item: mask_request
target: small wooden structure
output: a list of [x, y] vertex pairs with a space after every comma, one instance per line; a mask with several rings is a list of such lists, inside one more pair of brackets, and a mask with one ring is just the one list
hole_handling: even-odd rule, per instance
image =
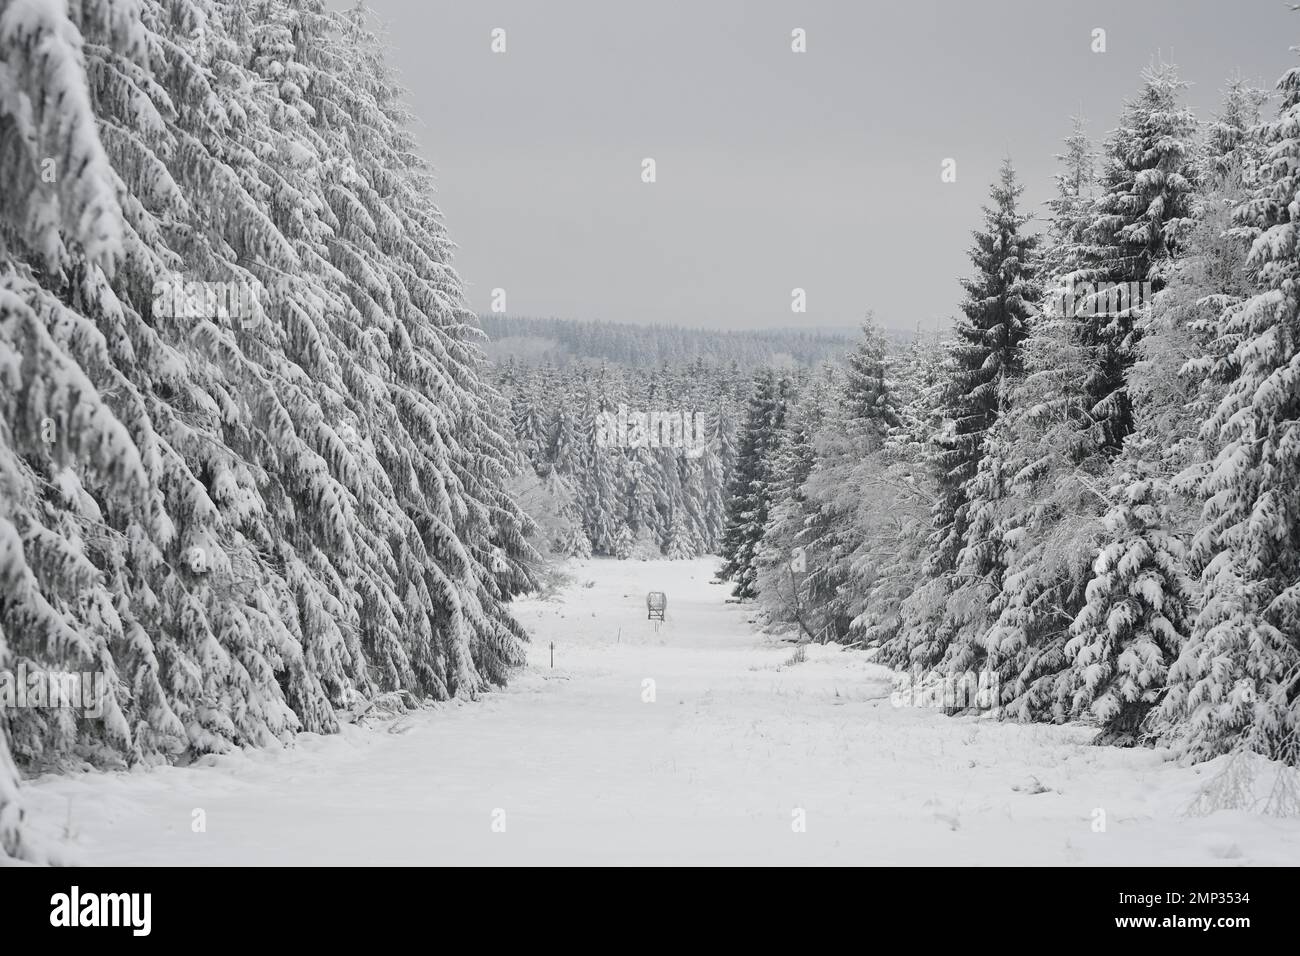
[[666, 593], [659, 591], [652, 591], [647, 594], [646, 602], [649, 620], [656, 620], [663, 621], [666, 608]]

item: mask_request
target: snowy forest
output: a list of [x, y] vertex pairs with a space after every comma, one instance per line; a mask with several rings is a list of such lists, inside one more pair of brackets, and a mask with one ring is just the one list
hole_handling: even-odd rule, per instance
[[[657, 369], [576, 363], [564, 366], [517, 364], [512, 359], [499, 369], [498, 387], [509, 402], [510, 418], [521, 455], [529, 466], [516, 478], [515, 493], [539, 528], [535, 549], [548, 557], [689, 558], [718, 553], [724, 521], [724, 501], [731, 478], [737, 419], [749, 383], [734, 365], [723, 368], [698, 360], [686, 366]], [[598, 418], [617, 414], [619, 407], [657, 413], [684, 417], [682, 440], [654, 447], [631, 436], [620, 442], [602, 439]]]
[[878, 330], [868, 327], [837, 386], [760, 376], [743, 415], [723, 540], [724, 570], [739, 597], [758, 599], [770, 621], [796, 626], [804, 639], [877, 648], [878, 658], [919, 680], [971, 681], [1006, 718], [1024, 721], [1095, 720], [1102, 744], [1162, 743], [1195, 760], [1246, 750], [1294, 765], [1300, 760], [1300, 431], [1300, 301], [1297, 297], [1296, 226], [1300, 162], [1300, 69], [1281, 77], [1279, 102], [1238, 78], [1228, 82], [1219, 112], [1201, 121], [1180, 103], [1185, 85], [1172, 65], [1157, 63], [1144, 72], [1116, 127], [1095, 145], [1082, 119], [1064, 141], [1046, 232], [1031, 233], [1012, 161], [1004, 162], [973, 239], [960, 316], [946, 340], [891, 353]]
[[[1268, 89], [1234, 74], [1212, 115], [1195, 115], [1178, 68], [1157, 56], [1105, 118], [1062, 117], [1051, 200], [1032, 204], [1011, 156], [993, 171], [964, 274], [934, 277], [952, 296], [952, 320], [935, 330], [924, 315], [882, 315], [864, 279], [852, 327], [707, 328], [667, 314], [659, 324], [476, 311], [422, 135], [444, 135], [402, 86], [386, 26], [370, 10], [314, 0], [0, 0], [0, 863], [79, 863], [78, 828], [101, 853], [123, 807], [154, 786], [184, 815], [208, 804], [210, 781], [284, 773], [276, 754], [294, 749], [309, 790], [240, 791], [252, 819], [282, 796], [301, 852], [363, 853], [379, 840], [382, 862], [538, 861], [501, 846], [583, 863], [602, 851], [655, 862], [665, 839], [725, 861], [770, 853], [755, 829], [778, 807], [781, 836], [821, 794], [836, 863], [874, 851], [896, 831], [906, 854], [923, 826], [958, 831], [959, 812], [918, 791], [872, 804], [896, 779], [869, 775], [921, 751], [945, 796], [1005, 758], [1022, 780], [995, 779], [974, 816], [1010, 797], [1055, 792], [1063, 829], [1088, 816], [1097, 800], [1044, 786], [1027, 770], [1145, 782], [1161, 761], [1191, 774], [1223, 756], [1278, 767], [1266, 814], [1299, 817], [1300, 681], [1300, 65]], [[174, 818], [139, 811], [120, 831], [162, 852], [123, 858], [245, 863], [265, 832], [173, 850]], [[898, 680], [945, 695], [931, 725], [880, 704]], [[484, 848], [461, 834], [505, 831], [505, 809], [545, 838]], [[1293, 852], [1300, 830], [1242, 840], [1252, 854]], [[81, 706], [18, 699], [61, 682], [77, 688]], [[342, 816], [299, 812], [316, 792], [336, 794]], [[706, 282], [726, 264], [721, 229], [716, 262], [687, 263]], [[1056, 863], [1083, 852], [1049, 828]], [[562, 254], [568, 277], [601, 273]], [[997, 851], [1048, 841], [999, 836]]]
[[7, 668], [105, 674], [103, 717], [90, 720], [74, 709], [7, 708], [0, 720], [0, 855], [35, 856], [24, 840], [15, 763], [35, 770], [71, 760], [109, 766], [158, 762], [337, 729], [340, 713], [378, 695], [475, 696], [521, 662], [523, 633], [506, 604], [530, 586], [529, 521], [505, 490], [516, 454], [484, 367], [476, 318], [465, 305], [426, 167], [410, 138], [411, 117], [364, 12], [331, 12], [318, 0], [209, 0], [3, 0], [0, 10], [0, 661]]
[[[480, 322], [493, 335], [486, 352], [494, 359], [495, 383], [508, 402], [517, 447], [530, 468], [521, 471], [512, 487], [536, 524], [533, 545], [545, 558], [602, 556], [683, 559], [719, 553], [741, 415], [754, 371], [778, 368], [796, 382], [834, 375], [852, 339], [848, 334], [780, 329], [745, 333], [484, 315]], [[620, 407], [630, 414], [683, 416], [687, 434], [682, 441], [649, 443], [624, 434], [618, 443], [601, 438], [600, 417], [618, 415]]]

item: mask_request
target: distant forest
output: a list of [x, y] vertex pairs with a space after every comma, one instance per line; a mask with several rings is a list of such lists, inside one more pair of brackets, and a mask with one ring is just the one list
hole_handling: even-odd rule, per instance
[[[839, 363], [859, 338], [859, 329], [797, 329], [725, 330], [690, 328], [672, 325], [633, 325], [554, 318], [533, 318], [488, 314], [479, 316], [481, 324], [490, 341], [486, 348], [489, 358], [503, 363], [512, 358], [526, 365], [549, 364], [562, 365], [574, 360], [603, 361], [634, 367], [682, 366], [700, 359], [709, 363], [734, 363], [742, 369], [791, 366], [816, 366], [827, 361]], [[910, 338], [906, 333], [891, 332], [889, 337], [904, 345]]]
[[[721, 541], [726, 493], [735, 456], [736, 431], [756, 375], [771, 377], [773, 367], [797, 382], [812, 376], [833, 378], [862, 332], [780, 329], [745, 332], [492, 315], [480, 317], [490, 340], [484, 348], [495, 363], [494, 385], [506, 399], [517, 445], [526, 464], [511, 489], [537, 524], [531, 543], [543, 556], [580, 557], [596, 554], [623, 558], [690, 557], [716, 552]], [[633, 412], [676, 412], [700, 421], [708, 440], [689, 456], [680, 448], [609, 446], [599, 440], [598, 420], [620, 408]]]

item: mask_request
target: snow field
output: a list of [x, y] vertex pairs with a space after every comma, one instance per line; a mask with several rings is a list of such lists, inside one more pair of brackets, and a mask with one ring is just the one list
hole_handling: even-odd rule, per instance
[[[573, 583], [554, 599], [518, 601], [517, 612], [534, 633], [529, 666], [505, 690], [472, 703], [444, 704], [328, 737], [303, 734], [292, 748], [208, 758], [191, 767], [43, 777], [25, 787], [25, 803], [38, 835], [63, 844], [65, 857], [91, 864], [563, 864], [1198, 865], [1293, 864], [1300, 860], [1300, 821], [1231, 810], [1200, 816], [1184, 813], [1225, 763], [1177, 767], [1159, 751], [1087, 747], [1092, 728], [1013, 724], [891, 705], [891, 674], [858, 651], [812, 645], [804, 663], [790, 663], [792, 646], [756, 632], [747, 606], [726, 603], [727, 588], [711, 583], [716, 561], [624, 562], [600, 559], [572, 564]], [[667, 621], [658, 628], [645, 618], [645, 591], [667, 591]], [[1260, 766], [1256, 786], [1271, 787], [1277, 765]], [[205, 811], [206, 832], [193, 832], [194, 810]]]

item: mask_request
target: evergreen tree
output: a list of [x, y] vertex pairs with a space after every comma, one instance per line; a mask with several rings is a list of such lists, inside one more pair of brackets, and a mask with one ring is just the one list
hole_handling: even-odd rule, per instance
[[869, 573], [870, 559], [855, 572], [855, 564], [863, 559], [864, 531], [874, 523], [879, 502], [878, 491], [867, 479], [878, 465], [887, 435], [901, 423], [897, 401], [887, 375], [886, 343], [880, 329], [870, 320], [863, 325], [862, 339], [848, 358], [842, 384], [813, 440], [817, 459], [803, 486], [806, 516], [795, 542], [802, 548], [808, 568], [802, 600], [819, 641], [841, 641], [847, 638], [853, 621], [860, 614], [862, 589], [853, 582], [854, 574]]
[[1092, 158], [1081, 120], [1076, 119], [1061, 156], [1045, 254], [1041, 313], [1034, 317], [1020, 346], [1021, 377], [1004, 383], [1004, 405], [984, 440], [984, 453], [972, 483], [971, 546], [960, 553], [960, 571], [969, 576], [960, 601], [946, 598], [942, 634], [958, 631], [961, 636], [946, 665], [954, 673], [978, 672], [1013, 716], [1057, 718], [1057, 683], [1063, 666], [1068, 624], [1082, 603], [1091, 561], [1090, 541], [1095, 534], [1097, 477], [1106, 467], [1093, 448], [1085, 387], [1092, 368], [1090, 351], [1083, 345], [1081, 326], [1073, 314], [1070, 281], [1086, 250], [1081, 246], [1089, 221]]
[[666, 556], [672, 560], [683, 560], [694, 556], [697, 552], [698, 545], [692, 536], [686, 523], [683, 519], [681, 509], [674, 511], [669, 527], [668, 538], [664, 551]]
[[[70, 291], [69, 276], [85, 275], [85, 286], [104, 288], [124, 261], [128, 229], [117, 193], [118, 180], [100, 140], [78, 30], [58, 4], [0, 4], [0, 250], [0, 544], [0, 671], [12, 678], [20, 666], [102, 672], [110, 691], [98, 737], [126, 751], [130, 746], [129, 718], [124, 717], [113, 644], [126, 638], [111, 585], [98, 563], [106, 549], [121, 549], [121, 538], [97, 532], [106, 511], [138, 523], [157, 541], [169, 534], [168, 520], [155, 509], [160, 491], [127, 427], [98, 389], [115, 381], [109, 347], [90, 320], [64, 304], [59, 293]], [[21, 758], [56, 758], [97, 731], [68, 713], [47, 714], [3, 708], [0, 712], [0, 856], [42, 862], [51, 857], [23, 832], [14, 752]], [[117, 26], [115, 42], [105, 48], [125, 64], [142, 58], [145, 38], [138, 22], [97, 2], [85, 11]], [[153, 688], [140, 686], [142, 707]], [[83, 357], [95, 360], [89, 371], [80, 364]]]
[[1071, 701], [1074, 712], [1090, 709], [1104, 727], [1099, 743], [1134, 744], [1148, 712], [1160, 696], [1168, 667], [1186, 634], [1191, 590], [1185, 571], [1183, 544], [1171, 530], [1162, 486], [1139, 461], [1132, 468], [1120, 474], [1113, 492], [1119, 499], [1109, 508], [1103, 527], [1103, 540], [1086, 593], [1086, 603], [1071, 625], [1072, 638], [1065, 648], [1079, 686]]
[[907, 626], [918, 609], [924, 614], [927, 580], [924, 569], [935, 497], [933, 456], [941, 421], [944, 349], [938, 338], [918, 334], [905, 353], [889, 363], [889, 381], [897, 412], [897, 423], [886, 433], [880, 453], [863, 458], [859, 479], [865, 491], [858, 517], [863, 539], [854, 555], [851, 571], [859, 611], [850, 625], [849, 638], [879, 647], [879, 659], [899, 667], [911, 665], [917, 637], [922, 647], [930, 633]]
[[1196, 162], [1193, 147], [1196, 119], [1177, 102], [1185, 85], [1172, 65], [1160, 63], [1143, 70], [1140, 96], [1126, 104], [1120, 123], [1107, 140], [1097, 196], [1090, 212], [1083, 267], [1072, 276], [1081, 312], [1081, 343], [1093, 353], [1095, 368], [1088, 381], [1089, 411], [1098, 429], [1100, 446], [1114, 456], [1133, 427], [1131, 402], [1126, 387], [1126, 373], [1135, 359], [1140, 330], [1135, 324], [1137, 313], [1134, 302], [1115, 303], [1108, 290], [1116, 284], [1149, 283], [1152, 296], [1162, 289], [1166, 280], [1165, 264], [1177, 253], [1191, 224]]
[[1013, 388], [1006, 410], [987, 437], [982, 521], [1000, 548], [1003, 567], [1000, 584], [989, 606], [991, 624], [980, 638], [984, 663], [967, 667], [990, 675], [986, 682], [997, 687], [1007, 715], [1022, 719], [1062, 719], [1058, 688], [1071, 621], [1083, 603], [1099, 528], [1098, 488], [1106, 469], [1105, 457], [1095, 453], [1087, 425], [1086, 371], [1090, 367], [1089, 352], [1079, 343], [1077, 322], [1050, 310], [1037, 320], [1021, 351], [1025, 375]]
[[1071, 117], [1071, 133], [1064, 141], [1064, 152], [1055, 155], [1059, 168], [1053, 179], [1057, 193], [1046, 204], [1051, 213], [1041, 265], [1045, 293], [1058, 297], [1066, 291], [1062, 286], [1071, 281], [1084, 265], [1084, 258], [1088, 250], [1087, 231], [1092, 221], [1091, 213], [1096, 189], [1096, 157], [1086, 131], [1087, 122], [1082, 116]]
[[1021, 232], [1030, 217], [1018, 211], [1018, 199], [1023, 191], [1007, 158], [991, 191], [992, 204], [984, 208], [985, 229], [977, 233], [970, 255], [976, 273], [962, 283], [967, 294], [948, 359], [949, 382], [943, 410], [952, 424], [942, 444], [932, 566], [935, 572], [951, 578], [939, 632], [947, 645], [945, 667], [955, 673], [978, 670], [983, 656], [980, 640], [989, 626], [988, 607], [1001, 586], [1003, 567], [1002, 547], [982, 507], [987, 500], [1001, 495], [1000, 474], [996, 469], [981, 469], [988, 435], [1007, 401], [1009, 384], [1022, 373], [1021, 351], [1039, 295], [1037, 238]]
[[1245, 183], [1252, 182], [1262, 159], [1258, 147], [1258, 140], [1253, 134], [1260, 119], [1261, 109], [1268, 99], [1268, 92], [1251, 86], [1239, 72], [1229, 78], [1223, 93], [1222, 105], [1207, 126], [1204, 145], [1199, 157], [1198, 180], [1204, 191], [1234, 180]]
[[809, 516], [809, 506], [804, 486], [817, 460], [814, 438], [831, 396], [828, 388], [811, 385], [794, 395], [786, 415], [773, 466], [772, 501], [757, 556], [758, 574], [756, 589], [761, 597], [768, 620], [788, 624], [803, 623], [802, 576], [807, 572], [807, 557], [799, 542]]
[[1219, 348], [1228, 384], [1219, 406], [1204, 425], [1218, 449], [1202, 483], [1204, 525], [1193, 542], [1202, 566], [1203, 599], [1190, 636], [1169, 673], [1169, 690], [1161, 706], [1165, 734], [1185, 754], [1202, 759], [1243, 747], [1295, 765], [1300, 759], [1300, 652], [1294, 636], [1300, 632], [1300, 611], [1295, 584], [1300, 577], [1300, 521], [1295, 492], [1300, 473], [1300, 394], [1292, 368], [1300, 346], [1300, 300], [1296, 292], [1300, 263], [1296, 258], [1300, 179], [1300, 68], [1292, 68], [1280, 79], [1281, 115], [1258, 131], [1265, 150], [1257, 189], [1237, 210], [1243, 236], [1251, 242], [1246, 266], [1262, 290], [1243, 302], [1228, 305], [1220, 319]]
[[726, 509], [726, 526], [721, 545], [723, 561], [720, 577], [735, 581], [733, 592], [739, 598], [751, 598], [757, 595], [757, 555], [767, 521], [772, 492], [773, 469], [788, 398], [789, 384], [785, 377], [779, 380], [771, 370], [763, 370], [755, 379], [738, 445], [737, 458]]
[[975, 242], [970, 252], [975, 274], [961, 283], [966, 292], [962, 319], [956, 324], [949, 360], [950, 383], [944, 408], [953, 428], [945, 439], [940, 462], [940, 496], [936, 506], [934, 568], [941, 573], [955, 569], [959, 553], [965, 545], [970, 516], [967, 484], [974, 477], [983, 453], [984, 437], [999, 413], [1006, 381], [1020, 373], [1019, 348], [1028, 331], [1028, 320], [1038, 296], [1035, 280], [1037, 238], [1021, 234], [1030, 217], [1018, 211], [1017, 202], [1022, 192], [1009, 159], [1002, 163], [998, 181], [991, 190], [992, 205], [984, 207], [985, 229], [974, 234]]

